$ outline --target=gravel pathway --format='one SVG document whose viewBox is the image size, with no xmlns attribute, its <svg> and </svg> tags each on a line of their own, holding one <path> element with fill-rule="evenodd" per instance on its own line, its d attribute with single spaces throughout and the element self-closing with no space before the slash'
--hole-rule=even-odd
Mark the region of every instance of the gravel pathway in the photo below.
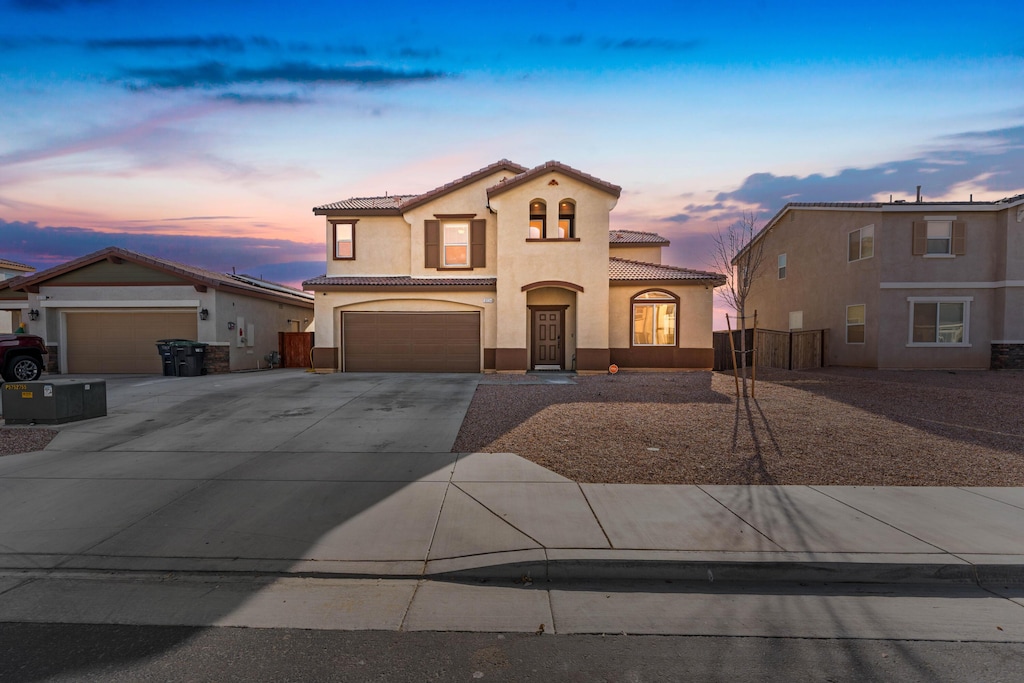
<svg viewBox="0 0 1024 683">
<path fill-rule="evenodd" d="M 737 402 L 732 373 L 627 373 L 577 377 L 574 384 L 525 384 L 519 379 L 494 379 L 478 387 L 453 451 L 514 452 L 575 481 L 596 483 L 996 486 L 1024 486 L 1024 371 L 886 371 L 832 368 L 816 371 L 759 370 L 756 398 Z"/>
</svg>

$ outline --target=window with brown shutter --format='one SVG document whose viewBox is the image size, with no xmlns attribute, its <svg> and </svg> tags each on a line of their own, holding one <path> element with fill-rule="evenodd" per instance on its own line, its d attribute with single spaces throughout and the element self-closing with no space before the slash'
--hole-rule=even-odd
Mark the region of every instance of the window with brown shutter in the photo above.
<svg viewBox="0 0 1024 683">
<path fill-rule="evenodd" d="M 924 255 L 927 251 L 927 223 L 923 221 L 913 221 L 913 255 Z"/>
<path fill-rule="evenodd" d="M 424 223 L 424 246 L 425 268 L 440 268 L 440 220 L 426 220 Z"/>
<path fill-rule="evenodd" d="M 470 266 L 473 268 L 481 268 L 486 267 L 486 220 L 482 219 L 476 219 L 471 221 L 471 255 Z"/>
<path fill-rule="evenodd" d="M 966 226 L 964 222 L 954 221 L 952 225 L 952 253 L 955 255 L 965 255 L 966 231 Z"/>
</svg>

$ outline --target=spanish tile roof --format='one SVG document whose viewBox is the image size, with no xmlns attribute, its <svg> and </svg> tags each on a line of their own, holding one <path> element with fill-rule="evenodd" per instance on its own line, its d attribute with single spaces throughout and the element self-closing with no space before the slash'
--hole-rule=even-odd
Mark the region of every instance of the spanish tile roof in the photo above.
<svg viewBox="0 0 1024 683">
<path fill-rule="evenodd" d="M 671 280 L 712 281 L 722 285 L 725 281 L 725 276 L 718 273 L 694 270 L 680 267 L 656 264 L 612 257 L 609 261 L 609 279 L 613 281 Z"/>
<path fill-rule="evenodd" d="M 6 259 L 0 257 L 0 268 L 11 270 L 18 270 L 27 272 L 34 271 L 34 267 Z"/>
<path fill-rule="evenodd" d="M 437 287 L 493 288 L 496 284 L 496 278 L 454 278 L 431 278 L 403 276 L 331 276 L 323 275 L 303 282 L 303 286 L 312 289 L 323 287 L 406 287 L 422 288 Z"/>
<path fill-rule="evenodd" d="M 399 195 L 384 197 L 374 197 L 354 198 L 314 207 L 313 212 L 318 215 L 330 212 L 343 211 L 351 212 L 364 211 L 397 214 L 423 204 L 492 174 L 502 171 L 506 171 L 512 174 L 520 174 L 526 171 L 526 168 L 507 159 L 502 159 L 485 167 L 424 193 L 417 195 Z"/>
<path fill-rule="evenodd" d="M 313 294 L 275 283 L 263 281 L 248 276 L 219 273 L 197 267 L 112 246 L 20 279 L 17 288 L 22 289 L 40 285 L 55 277 L 105 259 L 118 258 L 153 267 L 201 284 L 218 288 L 226 287 L 254 294 L 258 293 L 272 298 L 289 300 L 295 302 L 309 304 L 313 301 Z"/>
<path fill-rule="evenodd" d="M 629 230 L 611 230 L 609 233 L 609 241 L 610 245 L 629 245 L 642 244 L 667 246 L 670 242 L 665 238 L 655 233 Z"/>
<path fill-rule="evenodd" d="M 510 179 L 501 182 L 487 189 L 488 198 L 495 196 L 547 172 L 559 172 L 604 191 L 616 197 L 621 195 L 621 187 L 608 182 L 557 161 L 552 160 L 527 171 L 521 173 Z"/>
<path fill-rule="evenodd" d="M 402 211 L 413 208 L 494 173 L 504 170 L 516 174 L 521 174 L 527 171 L 526 168 L 507 159 L 503 159 L 434 189 L 405 201 L 401 206 Z"/>
<path fill-rule="evenodd" d="M 315 207 L 314 211 L 355 209 L 353 210 L 365 210 L 398 209 L 402 202 L 417 195 L 393 195 L 382 197 L 374 197 L 352 198 Z"/>
</svg>

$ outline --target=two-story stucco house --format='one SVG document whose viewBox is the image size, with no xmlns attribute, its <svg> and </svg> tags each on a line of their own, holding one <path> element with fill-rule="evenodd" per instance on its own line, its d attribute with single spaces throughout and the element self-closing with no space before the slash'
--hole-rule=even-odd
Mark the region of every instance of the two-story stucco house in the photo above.
<svg viewBox="0 0 1024 683">
<path fill-rule="evenodd" d="M 756 309 L 761 327 L 781 330 L 829 329 L 828 362 L 834 365 L 886 368 L 980 368 L 1024 367 L 1024 194 L 995 202 L 790 203 L 774 216 L 734 262 L 739 264 L 750 250 L 763 243 L 764 261 L 748 302 L 748 311 Z"/>
<path fill-rule="evenodd" d="M 713 362 L 712 331 L 713 289 L 725 281 L 722 275 L 661 264 L 661 250 L 669 242 L 654 233 L 609 230 L 609 217 L 622 188 L 552 160 L 531 170 L 504 159 L 423 194 L 350 199 L 313 208 L 315 214 L 327 217 L 327 274 L 304 282 L 305 289 L 314 291 L 317 338 L 313 365 L 345 371 L 425 371 L 458 372 L 550 370 L 606 371 L 611 363 L 626 368 L 710 368 Z"/>
</svg>

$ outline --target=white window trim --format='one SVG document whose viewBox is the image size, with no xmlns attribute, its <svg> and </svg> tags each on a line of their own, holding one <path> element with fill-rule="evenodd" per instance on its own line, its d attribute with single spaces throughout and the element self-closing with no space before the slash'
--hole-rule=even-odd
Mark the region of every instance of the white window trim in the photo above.
<svg viewBox="0 0 1024 683">
<path fill-rule="evenodd" d="M 788 257 L 786 253 L 782 253 L 778 255 L 777 264 L 777 272 L 779 280 L 785 279 L 788 272 Z"/>
<path fill-rule="evenodd" d="M 442 220 L 440 224 L 441 258 L 442 267 L 447 268 L 470 268 L 472 259 L 471 234 L 471 221 L 467 220 L 456 220 L 444 221 Z M 464 263 L 448 263 L 447 258 L 447 246 L 449 246 L 446 237 L 446 228 L 451 227 L 460 226 L 465 224 L 466 230 L 466 259 Z M 452 242 L 450 246 L 462 246 L 463 243 Z"/>
<path fill-rule="evenodd" d="M 871 224 L 849 232 L 847 239 L 848 263 L 858 262 L 858 261 L 870 259 L 874 257 L 874 231 L 875 225 Z M 859 256 L 855 259 L 849 259 L 849 236 L 855 232 L 860 233 L 869 228 L 872 230 L 872 236 L 873 246 L 872 255 L 867 257 L 863 256 L 863 236 L 861 233 L 858 237 Z"/>
<path fill-rule="evenodd" d="M 970 310 L 974 297 L 907 297 L 908 307 L 908 342 L 905 347 L 912 348 L 970 348 Z M 964 341 L 957 343 L 927 342 L 913 342 L 913 327 L 914 321 L 913 316 L 915 303 L 964 303 L 964 315 L 963 319 L 964 331 Z"/>
<path fill-rule="evenodd" d="M 845 343 L 849 345 L 864 345 L 866 342 L 866 325 L 867 311 L 866 304 L 855 304 L 846 306 L 846 324 L 845 329 L 846 333 L 844 337 Z M 848 330 L 851 325 L 849 321 L 849 308 L 860 306 L 864 308 L 864 323 L 854 323 L 857 325 L 862 325 L 865 330 L 865 341 L 861 342 L 850 342 L 849 337 Z"/>
<path fill-rule="evenodd" d="M 630 310 L 631 316 L 630 333 L 632 346 L 637 347 L 676 347 L 678 343 L 679 322 L 678 319 L 680 304 L 679 300 L 670 295 L 666 298 L 652 299 L 634 299 Z M 661 344 L 654 342 L 648 344 L 636 343 L 636 329 L 635 331 L 636 320 L 635 311 L 638 306 L 652 306 L 656 308 L 659 305 L 670 305 L 675 307 L 674 317 L 675 321 L 675 326 L 673 330 L 674 341 L 671 343 L 663 343 Z M 657 327 L 652 328 L 652 339 L 656 339 L 657 335 Z M 662 293 L 669 294 L 659 290 L 654 290 L 646 293 Z M 656 322 L 656 318 L 652 317 L 652 323 Z"/>
</svg>

